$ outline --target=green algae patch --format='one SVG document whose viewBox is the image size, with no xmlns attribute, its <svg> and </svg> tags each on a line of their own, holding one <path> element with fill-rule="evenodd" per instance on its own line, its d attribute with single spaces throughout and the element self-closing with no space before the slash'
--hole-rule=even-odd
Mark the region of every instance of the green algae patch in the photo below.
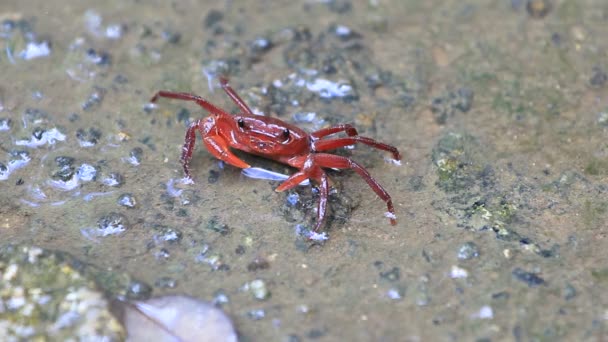
<svg viewBox="0 0 608 342">
<path fill-rule="evenodd" d="M 3 310 L 0 310 L 0 340 L 68 340 L 72 338 L 80 340 L 122 341 L 125 337 L 125 333 L 121 325 L 110 312 L 109 304 L 92 280 L 84 276 L 73 266 L 73 262 L 60 253 L 50 252 L 37 247 L 10 245 L 0 248 L 0 303 Z"/>
</svg>

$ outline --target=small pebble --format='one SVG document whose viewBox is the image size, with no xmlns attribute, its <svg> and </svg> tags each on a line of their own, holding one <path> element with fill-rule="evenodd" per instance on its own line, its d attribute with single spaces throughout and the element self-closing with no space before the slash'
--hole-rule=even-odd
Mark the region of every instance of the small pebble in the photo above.
<svg viewBox="0 0 608 342">
<path fill-rule="evenodd" d="M 125 194 L 120 195 L 117 201 L 119 205 L 129 208 L 133 208 L 137 205 L 137 201 L 133 195 L 129 193 L 125 193 Z"/>
<path fill-rule="evenodd" d="M 475 258 L 479 256 L 479 250 L 477 245 L 473 242 L 466 242 L 459 248 L 457 256 L 459 260 L 467 260 Z"/>
<path fill-rule="evenodd" d="M 545 280 L 539 276 L 534 273 L 524 271 L 523 269 L 519 268 L 515 268 L 512 272 L 512 274 L 515 278 L 516 279 L 525 283 L 530 287 L 533 287 L 545 284 Z"/>
<path fill-rule="evenodd" d="M 170 277 L 160 277 L 162 278 L 158 278 L 155 282 L 155 286 L 159 288 L 168 289 L 172 289 L 176 287 L 178 282 L 174 279 Z"/>
<path fill-rule="evenodd" d="M 384 279 L 393 282 L 391 281 L 396 281 L 400 279 L 400 271 L 398 267 L 394 267 L 390 270 L 385 272 L 380 272 L 380 277 Z"/>
<path fill-rule="evenodd" d="M 528 0 L 526 5 L 526 9 L 528 13 L 532 18 L 538 18 L 536 19 L 544 18 L 548 14 L 551 9 L 551 4 L 549 0 Z"/>
<path fill-rule="evenodd" d="M 453 265 L 450 272 L 450 276 L 452 279 L 456 279 L 467 278 L 468 276 L 468 271 L 465 269 L 455 265 Z"/>
<path fill-rule="evenodd" d="M 102 183 L 108 186 L 115 187 L 119 187 L 124 184 L 124 179 L 122 175 L 118 173 L 114 172 L 108 175 L 108 177 L 107 177 L 102 180 Z"/>
<path fill-rule="evenodd" d="M 127 218 L 123 215 L 118 213 L 112 212 L 100 218 L 97 223 L 100 236 L 105 236 L 119 234 L 123 232 L 128 229 L 128 223 Z"/>
<path fill-rule="evenodd" d="M 247 312 L 247 316 L 253 320 L 260 320 L 264 318 L 265 316 L 265 311 L 262 309 L 254 309 L 256 310 L 251 310 Z"/>
<path fill-rule="evenodd" d="M 270 293 L 268 290 L 264 281 L 260 279 L 256 279 L 245 285 L 245 286 L 253 295 L 257 300 L 264 300 L 270 297 Z"/>
<path fill-rule="evenodd" d="M 128 286 L 126 295 L 128 299 L 135 300 L 140 300 L 149 298 L 152 292 L 152 288 L 148 285 L 142 282 L 134 280 Z"/>
<path fill-rule="evenodd" d="M 254 272 L 258 270 L 268 269 L 270 266 L 269 262 L 266 259 L 257 257 L 259 258 L 256 258 L 251 262 L 247 265 L 247 270 L 251 272 Z"/>
</svg>

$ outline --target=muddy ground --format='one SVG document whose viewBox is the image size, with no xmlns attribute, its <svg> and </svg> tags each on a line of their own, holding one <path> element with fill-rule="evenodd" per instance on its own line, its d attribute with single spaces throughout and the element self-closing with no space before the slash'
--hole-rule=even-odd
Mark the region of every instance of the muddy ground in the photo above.
<svg viewBox="0 0 608 342">
<path fill-rule="evenodd" d="M 96 278 L 96 283 L 110 297 L 126 291 L 135 298 L 180 293 L 216 303 L 233 319 L 242 341 L 497 341 L 600 340 L 607 337 L 608 303 L 607 227 L 608 197 L 608 3 L 598 0 L 516 1 L 236 1 L 122 2 L 4 0 L 0 6 L 0 75 L 0 223 L 2 244 L 22 244 L 68 253 L 84 264 L 133 279 L 128 290 Z M 198 143 L 191 166 L 194 184 L 184 184 L 180 155 L 187 124 L 208 114 L 194 104 L 163 99 L 154 107 L 147 102 L 158 89 L 196 93 L 231 112 L 238 110 L 216 84 L 223 74 L 256 113 L 277 117 L 310 131 L 340 123 L 353 123 L 361 134 L 397 146 L 403 157 L 401 167 L 390 162 L 386 153 L 364 146 L 335 152 L 362 163 L 393 197 L 398 223 L 392 227 L 385 216 L 386 207 L 354 171 L 329 171 L 333 183 L 326 241 L 310 242 L 305 236 L 316 220 L 317 190 L 304 186 L 282 194 L 274 191 L 280 182 L 247 178 L 235 167 L 219 163 Z M 238 154 L 250 164 L 288 175 L 295 170 L 261 158 Z M 260 279 L 264 291 L 251 291 L 251 282 Z"/>
</svg>

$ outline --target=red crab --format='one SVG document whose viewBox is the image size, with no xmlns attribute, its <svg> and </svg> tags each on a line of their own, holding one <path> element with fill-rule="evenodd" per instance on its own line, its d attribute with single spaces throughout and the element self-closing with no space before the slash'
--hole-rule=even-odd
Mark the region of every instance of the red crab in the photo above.
<svg viewBox="0 0 608 342">
<path fill-rule="evenodd" d="M 341 124 L 316 131 L 309 134 L 297 127 L 275 118 L 265 116 L 255 115 L 248 106 L 230 86 L 226 78 L 219 78 L 223 89 L 242 112 L 237 115 L 232 115 L 198 96 L 186 93 L 167 91 L 159 91 L 149 101 L 153 103 L 161 97 L 195 102 L 211 114 L 207 117 L 193 122 L 187 130 L 181 158 L 185 174 L 190 179 L 189 163 L 194 149 L 197 131 L 201 132 L 203 142 L 210 153 L 217 158 L 239 168 L 250 168 L 249 164 L 240 159 L 231 152 L 230 147 L 286 164 L 299 170 L 277 187 L 276 191 L 281 192 L 295 187 L 307 179 L 313 180 L 319 184 L 320 194 L 316 224 L 313 232 L 318 233 L 323 225 L 326 213 L 329 188 L 328 176 L 322 168 L 352 169 L 362 177 L 376 194 L 386 203 L 388 211 L 386 215 L 392 224 L 396 225 L 396 216 L 390 195 L 369 173 L 364 167 L 347 157 L 324 153 L 326 151 L 361 143 L 392 153 L 394 160 L 399 161 L 401 157 L 396 147 L 363 136 L 359 136 L 357 130 L 349 124 Z M 347 136 L 331 138 L 326 137 L 339 132 L 345 132 Z"/>
</svg>

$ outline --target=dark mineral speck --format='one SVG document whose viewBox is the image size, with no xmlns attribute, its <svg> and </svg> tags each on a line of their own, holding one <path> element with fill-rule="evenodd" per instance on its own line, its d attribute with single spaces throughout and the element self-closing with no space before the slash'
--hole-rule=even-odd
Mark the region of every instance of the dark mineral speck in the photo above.
<svg viewBox="0 0 608 342">
<path fill-rule="evenodd" d="M 65 156 L 59 156 L 55 158 L 55 163 L 56 163 L 58 167 L 62 167 L 69 166 L 73 165 L 73 164 L 75 160 L 73 157 Z"/>
<path fill-rule="evenodd" d="M 222 235 L 226 235 L 230 233 L 229 227 L 225 224 L 221 223 L 219 217 L 217 216 L 212 216 L 208 221 L 205 228 L 212 231 L 219 233 Z"/>
<path fill-rule="evenodd" d="M 177 121 L 183 123 L 185 124 L 183 125 L 188 125 L 190 120 L 191 114 L 189 110 L 185 108 L 181 108 L 176 114 Z"/>
<path fill-rule="evenodd" d="M 242 245 L 238 245 L 236 249 L 235 248 L 235 253 L 238 255 L 242 255 L 246 252 L 246 248 Z"/>
<path fill-rule="evenodd" d="M 520 268 L 515 268 L 512 272 L 512 274 L 515 278 L 516 279 L 525 283 L 530 287 L 533 287 L 545 284 L 545 280 L 534 273 L 528 272 Z"/>
<path fill-rule="evenodd" d="M 317 339 L 322 337 L 325 335 L 325 331 L 320 329 L 312 329 L 307 333 L 308 338 L 313 339 Z"/>
<path fill-rule="evenodd" d="M 169 250 L 165 248 L 162 248 L 158 250 L 154 255 L 157 261 L 158 260 L 167 260 L 171 255 L 171 254 Z M 152 242 L 151 246 L 155 245 Z"/>
<path fill-rule="evenodd" d="M 260 55 L 268 51 L 273 48 L 273 44 L 268 38 L 264 38 L 260 37 L 253 40 L 250 44 L 250 51 L 253 58 L 256 59 L 260 57 Z"/>
<path fill-rule="evenodd" d="M 166 29 L 162 31 L 161 35 L 165 41 L 171 44 L 178 44 L 181 40 L 182 36 L 180 32 L 175 31 L 167 29 Z"/>
<path fill-rule="evenodd" d="M 0 162 L 0 179 L 4 178 L 2 177 L 8 175 L 8 168 L 4 164 Z"/>
<path fill-rule="evenodd" d="M 564 289 L 564 299 L 566 300 L 570 300 L 576 297 L 577 293 L 575 287 L 570 284 L 567 284 Z"/>
<path fill-rule="evenodd" d="M 107 66 L 111 64 L 111 58 L 109 54 L 105 52 L 99 52 L 94 49 L 91 48 L 87 50 L 86 55 L 88 60 L 92 63 L 101 66 Z"/>
<path fill-rule="evenodd" d="M 526 9 L 529 15 L 534 18 L 544 18 L 550 11 L 552 6 L 550 0 L 528 0 L 526 5 Z"/>
<path fill-rule="evenodd" d="M 76 137 L 81 147 L 91 147 L 97 144 L 102 134 L 100 130 L 92 127 L 87 130 L 81 129 L 76 130 Z"/>
<path fill-rule="evenodd" d="M 260 270 L 268 269 L 270 266 L 269 262 L 266 259 L 258 257 L 259 258 L 256 258 L 247 265 L 247 270 L 253 272 Z"/>
<path fill-rule="evenodd" d="M 475 258 L 479 256 L 479 250 L 477 245 L 473 242 L 467 242 L 460 246 L 458 250 L 458 254 L 457 255 L 458 259 L 463 260 L 467 260 Z"/>
<path fill-rule="evenodd" d="M 454 115 L 455 111 L 458 110 L 464 113 L 468 112 L 471 108 L 474 94 L 470 88 L 464 87 L 456 91 L 452 91 L 442 96 L 433 99 L 431 105 L 431 110 L 435 116 L 435 121 L 439 124 L 445 124 L 448 118 Z"/>
<path fill-rule="evenodd" d="M 208 179 L 208 183 L 211 184 L 216 183 L 219 178 L 220 174 L 218 171 L 214 170 L 210 170 L 209 173 Z"/>
<path fill-rule="evenodd" d="M 592 69 L 592 74 L 589 80 L 589 84 L 593 87 L 598 88 L 602 87 L 607 83 L 608 79 L 608 75 L 602 68 L 598 66 L 594 66 Z"/>
<path fill-rule="evenodd" d="M 204 26 L 207 28 L 211 28 L 223 20 L 224 16 L 222 12 L 218 10 L 210 10 L 207 14 L 204 20 Z"/>
<path fill-rule="evenodd" d="M 504 291 L 500 291 L 502 292 L 493 293 L 491 297 L 496 300 L 506 300 L 510 298 L 510 296 L 509 292 Z"/>
<path fill-rule="evenodd" d="M 42 139 L 43 133 L 44 135 L 45 130 L 41 128 L 35 128 L 32 134 L 33 137 L 37 140 L 38 140 Z"/>
<path fill-rule="evenodd" d="M 100 105 L 104 98 L 106 93 L 106 89 L 99 87 L 94 87 L 94 91 L 90 94 L 86 101 L 81 105 L 82 109 L 86 111 L 90 110 Z"/>
<path fill-rule="evenodd" d="M 114 77 L 113 82 L 117 84 L 124 84 L 128 83 L 128 79 L 125 75 L 119 74 Z"/>
<path fill-rule="evenodd" d="M 117 203 L 121 206 L 123 206 L 129 208 L 133 208 L 137 205 L 137 201 L 133 195 L 129 193 L 125 193 L 125 194 L 120 195 L 117 201 Z"/>
<path fill-rule="evenodd" d="M 379 273 L 380 277 L 384 279 L 393 282 L 391 281 L 396 281 L 400 279 L 400 271 L 398 267 L 394 267 L 390 270 L 385 272 L 381 272 Z"/>
<path fill-rule="evenodd" d="M 201 199 L 197 191 L 193 190 L 183 190 L 179 196 L 180 203 L 185 206 L 194 204 L 198 203 Z"/>
<path fill-rule="evenodd" d="M 26 108 L 24 112 L 24 118 L 27 122 L 32 123 L 34 123 L 40 120 L 41 121 L 48 119 L 49 115 L 46 111 L 40 109 L 32 108 Z"/>
<path fill-rule="evenodd" d="M 328 0 L 330 1 L 325 1 L 330 11 L 340 14 L 345 14 L 351 11 L 352 9 L 352 4 L 350 1 L 346 0 Z"/>
</svg>

